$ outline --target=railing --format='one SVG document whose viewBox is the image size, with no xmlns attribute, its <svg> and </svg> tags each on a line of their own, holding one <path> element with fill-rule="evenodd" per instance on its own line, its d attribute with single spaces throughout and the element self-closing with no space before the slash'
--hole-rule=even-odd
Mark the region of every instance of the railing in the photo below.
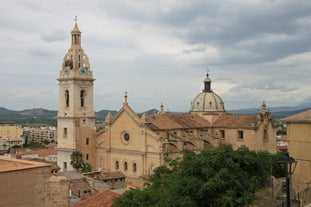
<svg viewBox="0 0 311 207">
<path fill-rule="evenodd" d="M 306 205 L 311 203 L 311 188 L 308 188 L 296 194 L 292 197 L 291 202 L 291 207 L 302 207 L 306 206 Z M 272 207 L 287 207 L 286 204 L 286 199 L 282 200 L 280 200 L 276 201 Z"/>
<path fill-rule="evenodd" d="M 295 199 L 300 201 L 301 205 L 301 206 L 305 206 L 307 204 L 311 203 L 311 188 L 308 188 L 304 190 L 305 191 L 300 192 L 295 195 Z"/>
</svg>

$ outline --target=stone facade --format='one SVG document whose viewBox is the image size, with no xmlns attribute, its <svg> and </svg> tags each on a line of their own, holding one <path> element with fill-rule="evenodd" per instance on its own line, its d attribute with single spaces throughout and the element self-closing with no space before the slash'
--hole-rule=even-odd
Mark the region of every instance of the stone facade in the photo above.
<svg viewBox="0 0 311 207">
<path fill-rule="evenodd" d="M 293 175 L 292 176 L 292 184 L 293 188 L 297 193 L 309 187 L 311 183 L 311 156 L 310 152 L 311 146 L 311 109 L 303 112 L 296 114 L 281 120 L 283 122 L 287 124 L 288 149 L 290 156 L 294 158 L 297 162 L 297 164 Z"/>
<path fill-rule="evenodd" d="M 225 113 L 218 115 L 214 122 L 210 122 L 200 115 L 188 113 L 180 114 L 161 113 L 150 115 L 138 115 L 132 111 L 127 102 L 125 102 L 122 108 L 115 117 L 107 116 L 104 129 L 97 135 L 96 142 L 97 167 L 105 171 L 120 171 L 124 173 L 128 179 L 135 183 L 135 179 L 150 175 L 155 168 L 161 165 L 165 164 L 164 157 L 174 158 L 180 157 L 183 150 L 189 150 L 198 151 L 208 148 L 217 147 L 222 144 L 231 144 L 235 150 L 243 145 L 252 150 L 262 150 L 272 152 L 276 152 L 276 145 L 275 128 L 269 113 L 265 109 L 264 104 L 262 111 L 254 115 L 236 115 Z"/>
<path fill-rule="evenodd" d="M 73 169 L 70 163 L 70 156 L 73 151 L 77 150 L 83 153 L 84 162 L 89 163 L 94 169 L 95 165 L 95 156 L 94 152 L 95 142 L 95 113 L 93 109 L 93 81 L 94 81 L 88 58 L 81 46 L 81 33 L 76 23 L 71 33 L 72 45 L 64 57 L 58 81 L 59 81 L 59 109 L 57 117 L 57 136 L 58 144 L 57 148 L 58 154 L 58 164 L 64 171 Z"/>
<path fill-rule="evenodd" d="M 69 207 L 70 202 L 69 201 L 69 182 L 67 178 L 63 176 L 51 176 L 46 182 L 46 197 L 45 206 L 48 207 Z"/>
<path fill-rule="evenodd" d="M 114 117 L 109 114 L 103 124 L 103 129 L 95 135 L 93 104 L 93 79 L 88 60 L 80 45 L 81 41 L 80 32 L 76 24 L 72 32 L 72 46 L 65 57 L 59 80 L 59 105 L 57 138 L 58 136 L 58 163 L 63 169 L 66 162 L 69 169 L 70 155 L 74 149 L 83 152 L 84 158 L 88 157 L 94 169 L 98 169 L 105 172 L 115 172 L 120 171 L 126 176 L 126 180 L 134 186 L 142 184 L 141 177 L 150 175 L 156 167 L 165 164 L 165 157 L 175 158 L 181 156 L 182 151 L 186 149 L 195 151 L 218 146 L 222 144 L 231 144 L 235 150 L 243 145 L 253 150 L 265 150 L 271 152 L 276 152 L 276 130 L 269 112 L 266 109 L 265 103 L 262 104 L 262 109 L 257 114 L 243 115 L 234 115 L 225 111 L 224 103 L 219 95 L 213 92 L 209 75 L 204 80 L 204 90 L 193 99 L 189 113 L 176 114 L 166 113 L 162 104 L 159 114 L 149 115 L 138 115 L 130 107 L 127 100 L 127 93 L 122 107 Z M 82 97 L 81 93 L 82 89 L 86 94 L 83 107 L 81 107 Z M 78 60 L 86 60 L 85 65 Z M 81 72 L 85 66 L 87 68 L 86 72 Z"/>
<path fill-rule="evenodd" d="M 96 148 L 97 162 L 97 166 L 101 169 L 108 172 L 119 171 L 123 172 L 127 177 L 138 178 L 142 175 L 153 173 L 152 172 L 154 168 L 163 164 L 162 150 L 161 142 L 158 135 L 154 132 L 150 130 L 146 124 L 146 121 L 133 112 L 126 102 L 123 107 L 116 116 L 114 120 L 109 120 L 108 116 L 106 122 L 104 131 L 99 133 L 96 139 L 97 143 Z"/>
<path fill-rule="evenodd" d="M 59 180 L 56 181 L 51 178 L 51 165 L 47 164 L 23 160 L 8 158 L 0 158 L 0 182 L 2 186 L 0 189 L 1 206 L 28 207 L 68 207 L 69 202 L 68 195 L 69 189 L 67 183 Z M 63 205 L 57 205 L 61 203 Z"/>
</svg>

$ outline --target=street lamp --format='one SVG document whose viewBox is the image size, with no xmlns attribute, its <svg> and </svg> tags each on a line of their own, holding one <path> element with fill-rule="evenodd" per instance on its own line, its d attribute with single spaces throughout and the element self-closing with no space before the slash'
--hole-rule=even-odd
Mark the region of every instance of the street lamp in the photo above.
<svg viewBox="0 0 311 207">
<path fill-rule="evenodd" d="M 291 204 L 290 203 L 291 183 L 291 174 L 293 174 L 295 170 L 297 162 L 293 157 L 290 157 L 288 152 L 287 151 L 286 155 L 279 160 L 278 163 L 286 165 L 286 199 L 287 207 L 290 207 Z M 292 166 L 293 164 L 293 168 L 292 170 Z"/>
</svg>

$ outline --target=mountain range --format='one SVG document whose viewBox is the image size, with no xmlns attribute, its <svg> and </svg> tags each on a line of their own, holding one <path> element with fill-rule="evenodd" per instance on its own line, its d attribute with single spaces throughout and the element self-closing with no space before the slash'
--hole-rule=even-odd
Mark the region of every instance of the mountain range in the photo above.
<svg viewBox="0 0 311 207">
<path fill-rule="evenodd" d="M 56 121 L 57 111 L 41 108 L 27 109 L 18 111 L 16 110 L 10 110 L 4 107 L 0 107 L 0 125 L 5 123 L 10 124 L 15 123 L 19 124 L 28 123 L 44 123 L 49 124 L 56 125 Z M 299 104 L 301 105 L 293 106 L 271 107 L 268 108 L 274 118 L 277 119 L 283 118 L 303 111 L 307 110 L 311 108 L 311 104 Z M 249 114 L 256 113 L 262 109 L 258 108 L 247 108 L 243 109 L 229 110 L 227 111 L 234 114 Z M 110 112 L 113 116 L 118 112 L 115 110 L 101 110 L 96 112 L 97 120 L 100 122 L 105 119 L 106 115 Z M 155 109 L 152 109 L 141 113 L 153 114 L 159 111 Z M 178 112 L 170 112 L 173 113 L 180 113 Z"/>
</svg>

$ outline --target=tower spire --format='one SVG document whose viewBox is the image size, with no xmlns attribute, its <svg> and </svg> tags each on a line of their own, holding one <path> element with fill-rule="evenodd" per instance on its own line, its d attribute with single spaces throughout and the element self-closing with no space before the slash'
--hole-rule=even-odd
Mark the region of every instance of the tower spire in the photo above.
<svg viewBox="0 0 311 207">
<path fill-rule="evenodd" d="M 81 47 L 81 33 L 78 27 L 77 22 L 78 20 L 76 15 L 74 19 L 75 23 L 75 24 L 72 31 L 71 30 L 72 42 L 72 46 L 76 46 L 74 45 Z"/>
</svg>

